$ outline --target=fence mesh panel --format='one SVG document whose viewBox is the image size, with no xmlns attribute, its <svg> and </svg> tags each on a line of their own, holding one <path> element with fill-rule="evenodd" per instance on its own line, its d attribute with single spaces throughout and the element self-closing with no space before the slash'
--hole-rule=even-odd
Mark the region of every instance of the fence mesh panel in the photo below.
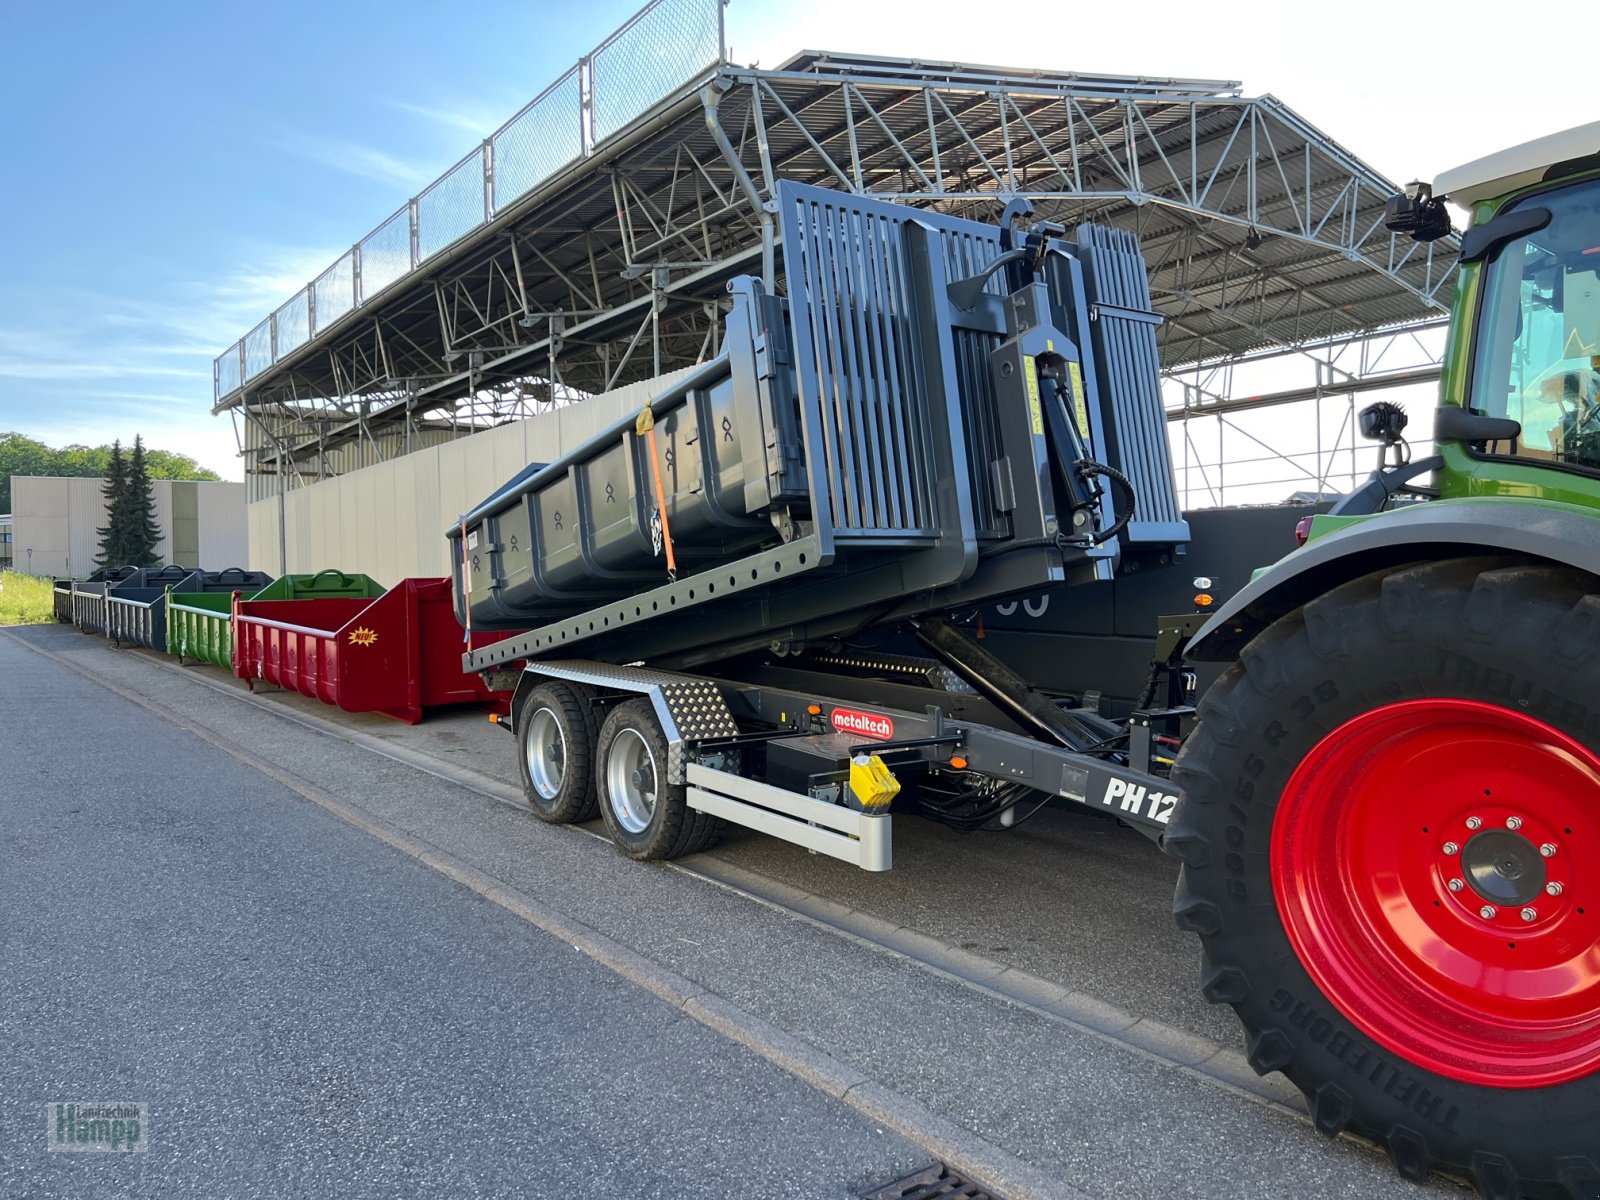
<svg viewBox="0 0 1600 1200">
<path fill-rule="evenodd" d="M 274 313 L 277 328 L 276 350 L 278 359 L 305 343 L 310 337 L 310 309 L 308 291 L 301 290 Z"/>
<path fill-rule="evenodd" d="M 493 136 L 494 175 L 493 200 L 497 212 L 582 154 L 582 121 L 579 73 L 575 66 Z"/>
<path fill-rule="evenodd" d="M 420 194 L 417 199 L 419 260 L 427 258 L 482 223 L 485 219 L 484 196 L 483 155 L 481 147 Z"/>
<path fill-rule="evenodd" d="M 587 61 L 592 143 L 609 137 L 690 78 L 721 59 L 721 0 L 656 0 L 593 52 Z M 569 70 L 493 136 L 493 210 L 498 212 L 593 149 L 585 140 L 582 63 Z M 295 349 L 414 269 L 409 205 L 369 234 L 354 251 L 341 257 L 310 284 L 315 316 L 304 292 L 278 310 L 278 356 Z M 416 198 L 418 261 L 436 253 L 484 222 L 482 151 L 468 157 Z M 229 393 L 273 364 L 271 317 L 216 362 L 218 395 Z"/>
<path fill-rule="evenodd" d="M 411 270 L 409 206 L 397 213 L 372 233 L 359 244 L 361 271 L 361 302 L 365 302 Z"/>
<path fill-rule="evenodd" d="M 270 322 L 270 318 L 262 322 L 248 333 L 244 340 L 244 374 L 247 381 L 272 365 L 272 352 Z"/>
<path fill-rule="evenodd" d="M 354 307 L 354 251 L 345 254 L 317 278 L 313 285 L 315 297 L 315 333 L 329 326 Z"/>
<path fill-rule="evenodd" d="M 720 0 L 658 0 L 599 48 L 592 57 L 592 98 L 595 142 L 603 140 L 652 106 L 671 90 L 720 58 Z"/>
<path fill-rule="evenodd" d="M 216 389 L 215 398 L 218 399 L 238 389 L 242 382 L 240 370 L 240 361 L 241 345 L 237 343 L 216 360 Z"/>
</svg>

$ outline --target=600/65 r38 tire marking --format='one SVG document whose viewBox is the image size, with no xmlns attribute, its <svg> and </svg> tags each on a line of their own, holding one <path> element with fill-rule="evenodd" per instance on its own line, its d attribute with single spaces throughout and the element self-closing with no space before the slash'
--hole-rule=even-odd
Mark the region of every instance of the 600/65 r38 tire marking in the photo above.
<svg viewBox="0 0 1600 1200">
<path fill-rule="evenodd" d="M 1259 1072 L 1283 1071 L 1306 1095 L 1316 1128 L 1331 1135 L 1348 1130 L 1384 1145 L 1401 1174 L 1418 1179 L 1435 1170 L 1472 1178 L 1487 1197 L 1600 1198 L 1600 695 L 1600 581 L 1573 570 L 1500 558 L 1454 559 L 1375 573 L 1334 588 L 1264 628 L 1202 701 L 1199 721 L 1173 771 L 1185 793 L 1165 843 L 1182 864 L 1175 906 L 1179 924 L 1202 938 L 1202 988 L 1209 1001 L 1231 1004 L 1245 1026 L 1249 1059 Z"/>
</svg>

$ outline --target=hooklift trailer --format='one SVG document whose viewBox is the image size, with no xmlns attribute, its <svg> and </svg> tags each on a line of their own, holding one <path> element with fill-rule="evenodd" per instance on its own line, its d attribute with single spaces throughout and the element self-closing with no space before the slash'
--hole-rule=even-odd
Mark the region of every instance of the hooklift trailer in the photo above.
<svg viewBox="0 0 1600 1200">
<path fill-rule="evenodd" d="M 1283 1071 L 1305 1093 L 1316 1129 L 1375 1140 L 1408 1178 L 1446 1172 L 1494 1197 L 1600 1198 L 1600 708 L 1594 701 L 1600 618 L 1600 124 L 1484 159 L 1392 201 L 1391 228 L 1427 239 L 1449 231 L 1444 196 L 1471 208 L 1432 457 L 1386 469 L 1310 525 L 1309 543 L 1257 577 L 1209 621 L 1169 620 L 1137 708 L 1115 724 L 1078 698 L 1044 694 L 982 646 L 983 604 L 1111 577 L 1135 561 L 1175 561 L 1187 537 L 1173 497 L 1145 272 L 1132 236 L 1091 226 L 1014 231 L 1016 205 L 996 227 L 786 184 L 776 199 L 787 284 L 737 279 L 720 356 L 575 453 L 513 481 L 451 529 L 466 669 L 506 674 L 529 806 L 550 822 L 601 816 L 622 851 L 644 859 L 699 850 L 733 820 L 875 869 L 887 868 L 890 806 L 966 826 L 1017 821 L 1055 796 L 1118 816 L 1181 860 L 1177 921 L 1202 939 L 1202 993 L 1238 1012 L 1257 1071 Z M 1230 662 L 1166 776 L 1186 720 L 1189 659 Z M 1386 446 L 1401 448 L 1403 416 L 1379 405 L 1367 422 Z M 475 631 L 528 630 L 478 650 Z M 891 653 L 895 632 L 911 631 L 921 653 Z M 1408 490 L 1428 502 L 1390 508 Z"/>
<path fill-rule="evenodd" d="M 1177 670 L 1127 729 L 1066 698 L 1042 694 L 963 629 L 987 600 L 1110 578 L 1126 557 L 1173 560 L 1187 538 L 1171 478 L 1147 275 L 1133 235 L 1100 227 L 1013 229 L 1026 207 L 1014 203 L 999 227 L 787 183 L 777 196 L 788 283 L 786 298 L 767 281 L 736 279 L 720 355 L 572 454 L 511 481 L 453 529 L 457 615 L 470 632 L 530 630 L 466 654 L 465 668 L 493 675 L 522 660 L 525 668 L 490 685 L 514 690 L 513 717 L 529 804 L 547 821 L 583 820 L 599 809 L 620 848 L 638 858 L 669 858 L 704 847 L 729 820 L 877 871 L 891 866 L 890 805 L 967 827 L 1013 820 L 1055 795 L 1110 812 L 1159 840 L 1176 802 L 1154 741 L 1187 714 Z M 921 655 L 888 654 L 872 643 L 898 624 L 913 631 Z"/>
</svg>

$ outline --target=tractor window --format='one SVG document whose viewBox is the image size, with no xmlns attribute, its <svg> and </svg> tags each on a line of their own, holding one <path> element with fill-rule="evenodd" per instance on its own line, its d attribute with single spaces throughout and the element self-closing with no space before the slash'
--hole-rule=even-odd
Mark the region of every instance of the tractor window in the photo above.
<svg viewBox="0 0 1600 1200">
<path fill-rule="evenodd" d="M 1521 423 L 1522 437 L 1513 454 L 1600 472 L 1600 179 L 1535 195 L 1517 203 L 1547 207 L 1553 216 L 1546 228 L 1507 243 L 1486 265 L 1474 358 L 1472 408 L 1491 415 L 1509 417 Z"/>
</svg>

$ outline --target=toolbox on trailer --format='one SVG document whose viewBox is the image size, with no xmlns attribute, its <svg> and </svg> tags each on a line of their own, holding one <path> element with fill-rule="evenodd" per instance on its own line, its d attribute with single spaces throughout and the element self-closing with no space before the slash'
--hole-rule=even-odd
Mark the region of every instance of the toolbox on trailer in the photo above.
<svg viewBox="0 0 1600 1200">
<path fill-rule="evenodd" d="M 454 703 L 504 701 L 505 695 L 492 691 L 481 676 L 463 671 L 464 632 L 454 615 L 448 579 L 407 579 L 375 599 L 351 596 L 304 599 L 235 599 L 233 610 L 233 666 L 236 675 L 252 684 L 264 680 L 350 712 L 379 712 L 416 725 L 426 708 Z M 478 640 L 493 641 L 510 635 L 491 632 Z"/>
<path fill-rule="evenodd" d="M 194 593 L 174 591 L 167 601 L 167 652 L 182 661 L 185 657 L 232 670 L 232 630 L 233 592 Z M 314 574 L 292 574 L 278 577 L 257 590 L 236 589 L 245 600 L 292 600 L 326 598 L 353 598 L 376 599 L 386 590 L 367 576 L 330 569 Z"/>
<path fill-rule="evenodd" d="M 162 652 L 167 648 L 170 595 L 203 595 L 212 594 L 227 599 L 235 591 L 258 589 L 271 580 L 265 573 L 248 571 L 236 567 L 217 572 L 193 571 L 175 584 L 155 583 L 145 587 L 112 590 L 106 599 L 107 634 L 118 644 L 139 645 Z"/>
</svg>

